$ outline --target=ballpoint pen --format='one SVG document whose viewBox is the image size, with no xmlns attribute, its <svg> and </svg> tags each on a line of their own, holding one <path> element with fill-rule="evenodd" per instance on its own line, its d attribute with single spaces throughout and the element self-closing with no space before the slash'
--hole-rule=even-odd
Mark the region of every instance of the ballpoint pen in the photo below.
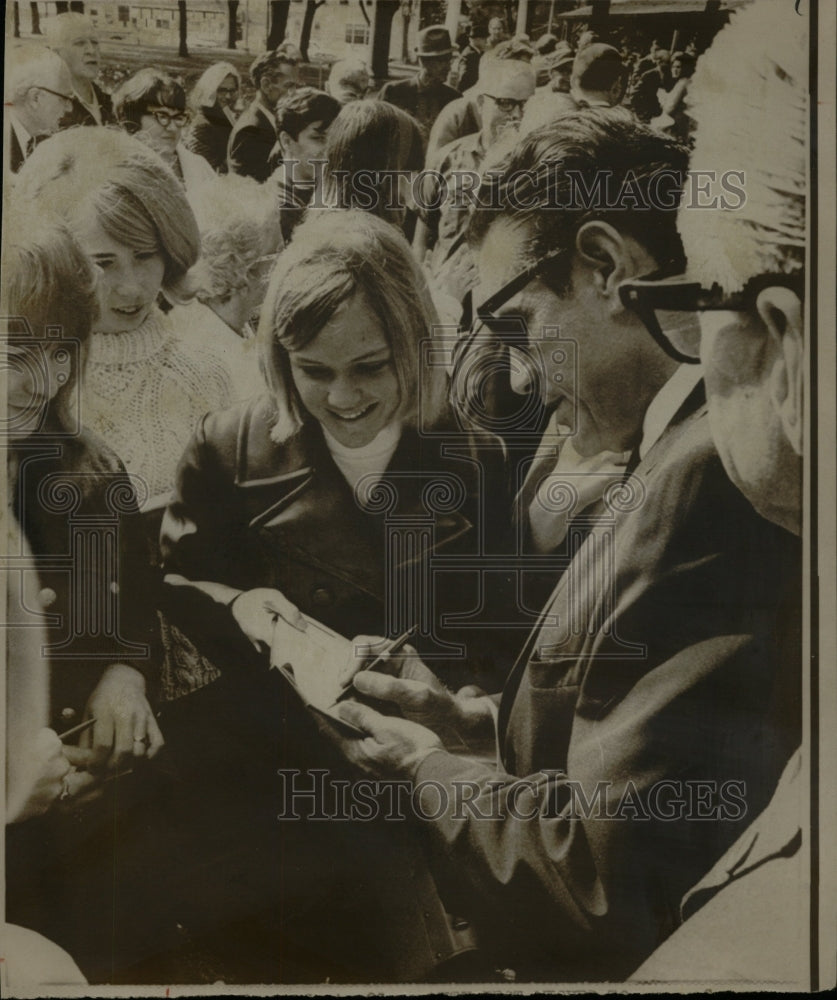
<svg viewBox="0 0 837 1000">
<path fill-rule="evenodd" d="M 362 668 L 364 671 L 369 670 L 373 670 L 385 662 L 394 653 L 399 651 L 406 643 L 410 637 L 416 630 L 417 626 L 413 625 L 406 631 L 393 640 L 379 653 L 374 658 L 367 667 Z M 351 679 L 349 684 L 342 690 L 335 700 L 335 705 L 347 697 L 354 691 Z"/>
</svg>

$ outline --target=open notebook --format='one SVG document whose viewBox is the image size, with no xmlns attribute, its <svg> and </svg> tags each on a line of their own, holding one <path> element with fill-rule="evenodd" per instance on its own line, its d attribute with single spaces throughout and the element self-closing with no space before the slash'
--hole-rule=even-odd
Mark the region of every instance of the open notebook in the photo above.
<svg viewBox="0 0 837 1000">
<path fill-rule="evenodd" d="M 341 672 L 353 655 L 353 643 L 309 616 L 303 615 L 308 626 L 304 632 L 290 625 L 278 617 L 275 623 L 271 651 L 271 667 L 280 670 L 309 708 L 357 734 L 362 732 L 340 718 L 336 710 L 338 700 L 342 700 L 348 688 L 340 681 Z"/>
</svg>

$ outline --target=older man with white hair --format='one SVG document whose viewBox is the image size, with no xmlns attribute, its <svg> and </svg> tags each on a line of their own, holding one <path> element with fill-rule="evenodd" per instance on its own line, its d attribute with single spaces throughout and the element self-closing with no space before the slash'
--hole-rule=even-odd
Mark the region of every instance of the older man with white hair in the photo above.
<svg viewBox="0 0 837 1000">
<path fill-rule="evenodd" d="M 517 132 L 527 102 L 535 92 L 535 73 L 529 63 L 510 59 L 498 59 L 486 54 L 481 63 L 477 89 L 476 104 L 481 122 L 480 130 L 452 142 L 438 152 L 436 162 L 430 162 L 422 199 L 423 219 L 417 227 L 414 244 L 419 254 L 432 249 L 431 273 L 438 274 L 460 242 L 468 217 L 469 199 L 462 190 L 463 186 L 474 188 L 486 156 L 503 137 Z"/>
<path fill-rule="evenodd" d="M 7 79 L 7 105 L 4 147 L 8 152 L 8 167 L 14 174 L 18 171 L 40 139 L 57 131 L 60 121 L 72 106 L 72 81 L 68 70 L 60 58 L 50 50 L 40 46 L 22 46 L 9 52 L 9 67 Z"/>
<path fill-rule="evenodd" d="M 678 224 L 688 262 L 688 276 L 640 291 L 649 306 L 697 313 L 700 333 L 688 340 L 675 331 L 671 339 L 703 362 L 712 435 L 728 476 L 762 516 L 798 535 L 801 531 L 805 353 L 803 310 L 805 280 L 808 102 L 807 21 L 781 0 L 767 0 L 737 14 L 700 59 L 690 93 L 690 111 L 697 123 L 691 170 L 730 169 L 745 171 L 747 202 L 735 210 L 697 211 L 681 207 Z M 809 989 L 809 864 L 802 817 L 806 810 L 801 749 L 790 760 L 768 807 L 684 898 L 680 907 L 685 923 L 633 976 L 634 980 L 696 982 L 704 985 L 755 982 L 783 983 L 791 991 Z M 797 705 L 801 696 L 792 667 L 799 659 L 799 638 L 792 631 L 786 642 L 787 704 Z M 802 582 L 790 575 L 775 586 L 798 592 Z M 727 95 L 719 112 L 717 94 Z"/>
<path fill-rule="evenodd" d="M 115 120 L 109 95 L 96 82 L 100 67 L 100 57 L 98 33 L 93 21 L 84 14 L 73 11 L 63 13 L 49 19 L 46 24 L 46 36 L 48 45 L 62 58 L 72 78 L 73 108 L 64 121 L 64 125 L 109 125 Z"/>
</svg>

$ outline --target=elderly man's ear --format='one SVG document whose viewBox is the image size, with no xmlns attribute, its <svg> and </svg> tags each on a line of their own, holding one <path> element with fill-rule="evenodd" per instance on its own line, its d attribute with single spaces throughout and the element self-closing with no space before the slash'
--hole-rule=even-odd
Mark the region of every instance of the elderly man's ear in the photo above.
<svg viewBox="0 0 837 1000">
<path fill-rule="evenodd" d="M 761 292 L 756 301 L 757 311 L 770 337 L 770 349 L 767 355 L 769 370 L 765 371 L 773 407 L 780 419 L 783 430 L 795 452 L 801 456 L 803 447 L 804 399 L 803 393 L 805 352 L 804 347 L 804 330 L 802 306 L 798 296 L 790 289 L 781 287 L 769 287 Z"/>
</svg>

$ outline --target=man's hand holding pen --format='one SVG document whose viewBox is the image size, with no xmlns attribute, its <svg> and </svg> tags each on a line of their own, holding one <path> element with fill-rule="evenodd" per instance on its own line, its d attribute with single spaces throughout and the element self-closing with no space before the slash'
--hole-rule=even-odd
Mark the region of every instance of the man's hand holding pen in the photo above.
<svg viewBox="0 0 837 1000">
<path fill-rule="evenodd" d="M 390 717 L 366 705 L 348 701 L 341 703 L 338 710 L 344 720 L 369 735 L 365 739 L 340 741 L 344 755 L 364 770 L 381 775 L 399 774 L 413 776 L 418 763 L 434 750 L 447 748 L 459 750 L 487 739 L 493 739 L 494 729 L 493 716 L 485 693 L 476 688 L 465 688 L 454 695 L 421 660 L 413 647 L 405 644 L 396 649 L 385 640 L 362 636 L 354 640 L 356 655 L 346 668 L 342 680 L 362 696 L 395 705 L 405 718 Z"/>
</svg>

